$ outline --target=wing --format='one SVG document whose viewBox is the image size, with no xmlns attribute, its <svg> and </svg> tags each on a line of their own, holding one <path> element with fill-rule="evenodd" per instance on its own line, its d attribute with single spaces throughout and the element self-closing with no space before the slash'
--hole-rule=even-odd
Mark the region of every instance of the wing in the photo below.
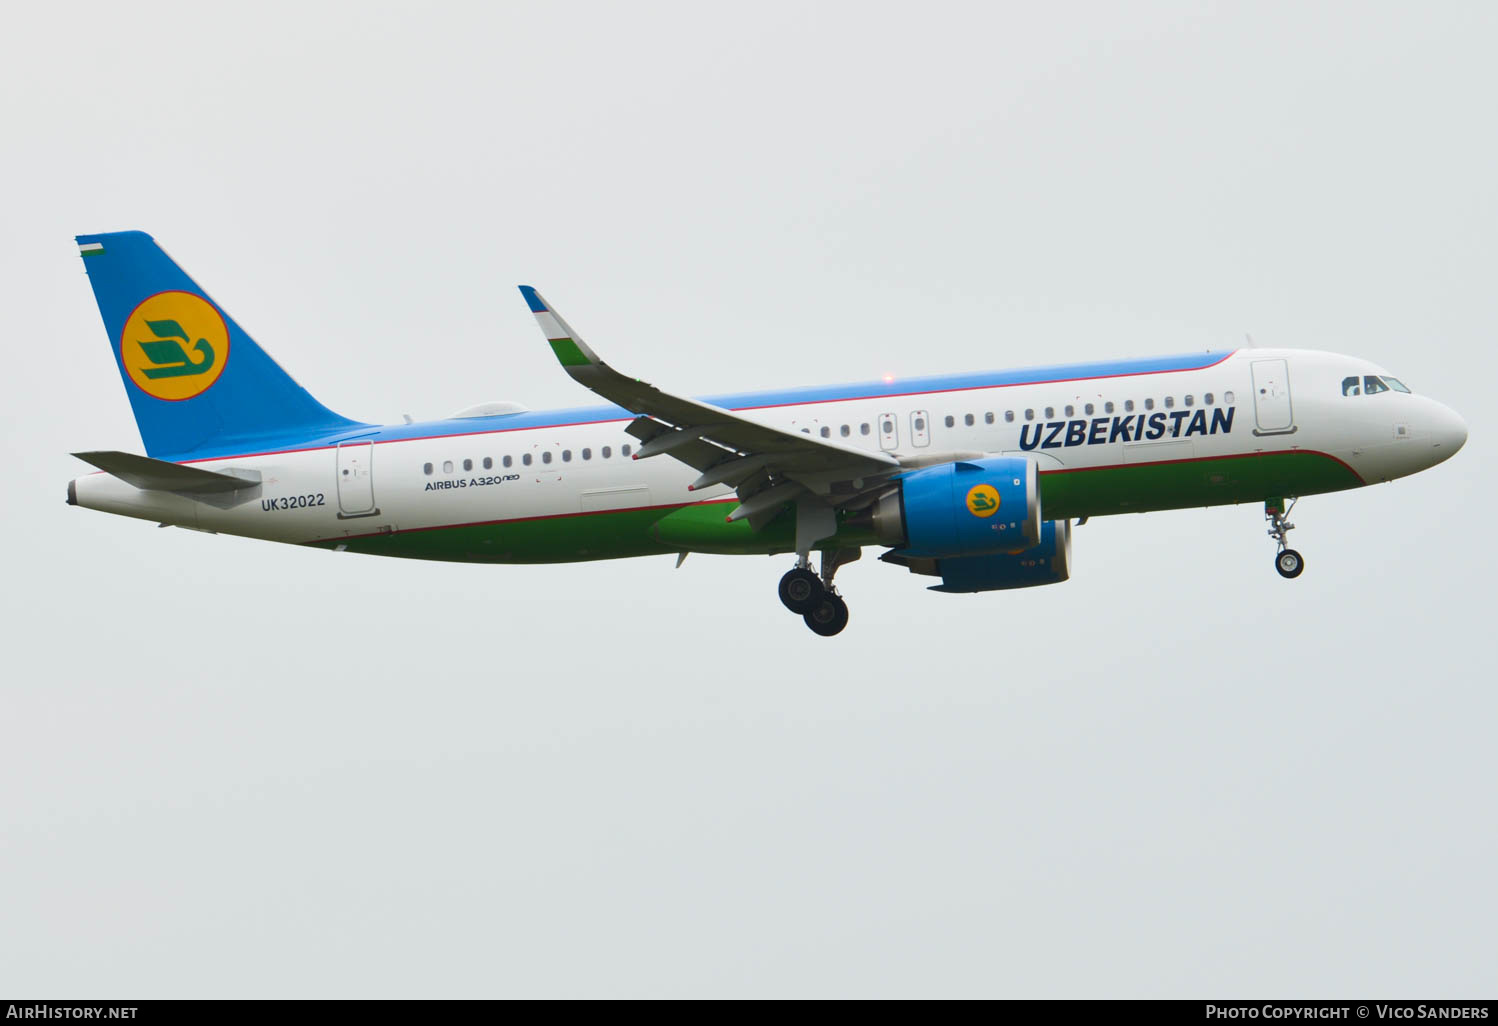
<svg viewBox="0 0 1498 1026">
<path fill-rule="evenodd" d="M 604 398 L 638 415 L 626 430 L 642 442 L 635 459 L 669 455 L 701 472 L 690 489 L 726 485 L 735 489 L 741 503 L 729 516 L 730 521 L 747 518 L 756 531 L 780 513 L 788 503 L 811 497 L 830 507 L 847 505 L 872 494 L 902 467 L 895 458 L 799 432 L 775 427 L 730 410 L 667 393 L 643 381 L 620 373 L 602 361 L 532 287 L 521 285 L 521 290 L 560 363 L 571 377 Z"/>
</svg>

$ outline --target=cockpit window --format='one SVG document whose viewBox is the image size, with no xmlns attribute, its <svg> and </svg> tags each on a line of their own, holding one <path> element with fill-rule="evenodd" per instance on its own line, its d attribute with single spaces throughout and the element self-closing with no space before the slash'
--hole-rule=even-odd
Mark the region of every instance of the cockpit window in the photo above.
<svg viewBox="0 0 1498 1026">
<path fill-rule="evenodd" d="M 1362 376 L 1349 376 L 1342 380 L 1342 396 L 1373 395 L 1390 391 L 1409 393 L 1409 389 L 1399 380 L 1387 376 L 1366 375 Z"/>
</svg>

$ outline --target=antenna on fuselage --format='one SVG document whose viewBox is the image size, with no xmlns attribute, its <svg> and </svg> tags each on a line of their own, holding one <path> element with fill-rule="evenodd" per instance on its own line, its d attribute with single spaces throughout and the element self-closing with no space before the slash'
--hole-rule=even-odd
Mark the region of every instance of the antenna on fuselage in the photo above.
<svg viewBox="0 0 1498 1026">
<path fill-rule="evenodd" d="M 1246 348 L 1255 348 L 1256 345 L 1250 333 L 1245 332 Z"/>
</svg>

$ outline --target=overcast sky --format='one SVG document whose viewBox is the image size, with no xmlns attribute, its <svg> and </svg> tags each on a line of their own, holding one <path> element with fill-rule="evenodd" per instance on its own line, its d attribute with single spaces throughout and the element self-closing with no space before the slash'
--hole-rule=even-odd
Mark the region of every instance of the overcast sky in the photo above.
<svg viewBox="0 0 1498 1026">
<path fill-rule="evenodd" d="M 11 17 L 0 39 L 5 512 L 10 534 L 0 620 L 0 993 L 62 997 L 670 995 L 1491 996 L 1498 988 L 1493 489 L 1498 7 L 1492 4 L 361 4 L 39 4 Z M 488 399 L 545 408 L 593 401 L 555 365 L 514 285 L 534 283 L 614 365 L 689 394 L 1221 348 L 1242 344 L 1326 348 L 1368 358 L 1465 415 L 1472 437 L 1458 457 L 1411 480 L 1302 502 L 1295 517 L 1305 576 L 1281 581 L 1256 507 L 1096 519 L 1076 531 L 1074 580 L 1049 589 L 955 597 L 869 557 L 838 576 L 853 619 L 838 639 L 817 639 L 774 598 L 787 558 L 693 556 L 546 567 L 470 566 L 374 559 L 173 530 L 62 505 L 78 449 L 142 449 L 72 235 L 125 229 L 147 230 L 302 383 L 336 411 L 365 420 L 436 417 Z"/>
</svg>

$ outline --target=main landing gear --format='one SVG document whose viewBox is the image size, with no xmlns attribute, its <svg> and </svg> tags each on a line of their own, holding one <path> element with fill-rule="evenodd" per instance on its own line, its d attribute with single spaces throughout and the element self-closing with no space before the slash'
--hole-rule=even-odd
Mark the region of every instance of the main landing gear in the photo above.
<svg viewBox="0 0 1498 1026">
<path fill-rule="evenodd" d="M 1277 543 L 1277 553 L 1275 559 L 1275 568 L 1280 575 L 1287 579 L 1297 578 L 1304 570 L 1304 559 L 1297 551 L 1287 547 L 1287 534 L 1296 526 L 1287 519 L 1297 500 L 1292 499 L 1287 507 L 1282 500 L 1268 500 L 1265 504 L 1265 516 L 1270 524 L 1268 534 Z"/>
<path fill-rule="evenodd" d="M 791 612 L 801 615 L 808 628 L 820 636 L 829 637 L 840 633 L 847 625 L 849 618 L 848 607 L 832 583 L 836 571 L 841 565 L 859 558 L 860 549 L 823 551 L 822 572 L 820 576 L 810 569 L 809 554 L 800 554 L 797 565 L 783 576 L 779 585 L 780 600 Z"/>
</svg>

